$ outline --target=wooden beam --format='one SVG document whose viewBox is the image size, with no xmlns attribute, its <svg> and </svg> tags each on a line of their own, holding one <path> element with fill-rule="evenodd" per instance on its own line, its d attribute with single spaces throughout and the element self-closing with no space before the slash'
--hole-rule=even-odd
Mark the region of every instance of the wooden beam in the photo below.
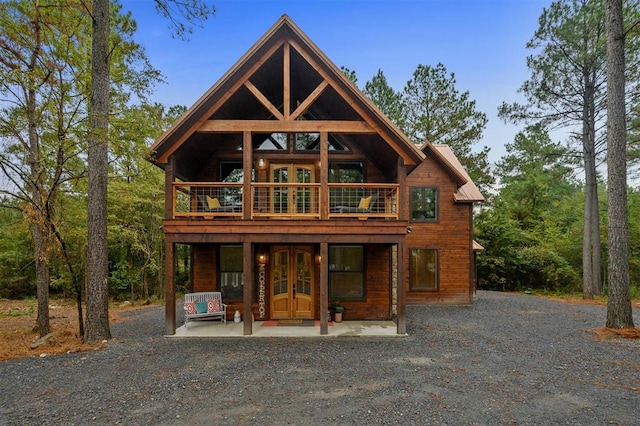
<svg viewBox="0 0 640 426">
<path fill-rule="evenodd" d="M 197 132 L 198 128 L 216 111 L 234 95 L 237 91 L 253 74 L 257 70 L 270 58 L 272 54 L 282 46 L 285 40 L 280 40 L 265 52 L 260 59 L 253 64 L 229 89 L 225 90 L 221 97 L 208 109 L 201 115 L 199 119 L 184 132 L 177 139 L 168 150 L 158 157 L 157 163 L 166 163 L 169 156 L 175 152 L 194 132 Z M 237 71 L 234 67 L 225 74 L 217 84 L 204 94 L 192 109 L 197 109 L 196 105 L 199 107 L 209 96 L 219 90 L 221 85 L 226 82 L 225 77 L 231 76 Z"/>
<path fill-rule="evenodd" d="M 175 180 L 175 174 L 176 164 L 175 157 L 173 155 L 169 157 L 167 165 L 165 168 L 165 199 L 164 218 L 169 219 L 173 218 L 173 202 L 174 198 L 173 189 L 173 183 Z"/>
<path fill-rule="evenodd" d="M 165 241 L 165 335 L 174 335 L 176 331 L 176 310 L 175 287 L 175 244 L 167 238 Z"/>
<path fill-rule="evenodd" d="M 355 103 L 351 102 L 349 104 L 370 126 L 373 129 L 400 155 L 404 157 L 407 164 L 415 164 L 415 161 L 408 156 L 402 147 L 400 147 L 394 138 L 393 138 L 379 126 L 375 124 L 367 112 L 361 107 Z M 320 75 L 324 80 L 328 81 L 333 89 L 345 100 L 352 98 L 352 96 L 346 93 L 319 64 L 296 43 L 294 41 L 290 41 L 291 44 L 296 50 Z"/>
<path fill-rule="evenodd" d="M 243 134 L 243 174 L 246 178 L 243 179 L 243 219 L 248 220 L 251 216 L 252 203 L 251 188 L 251 175 L 253 167 L 252 158 L 253 153 L 251 132 L 245 131 Z"/>
<path fill-rule="evenodd" d="M 251 247 L 251 242 L 247 241 L 244 241 L 243 246 L 243 320 L 243 335 L 251 335 L 253 322 L 252 317 L 253 270 L 252 272 L 253 259 Z"/>
<path fill-rule="evenodd" d="M 257 98 L 260 103 L 264 106 L 279 120 L 284 120 L 284 117 L 280 111 L 271 103 L 267 97 L 262 94 L 262 93 L 251 81 L 247 80 L 244 84 L 247 89 Z"/>
<path fill-rule="evenodd" d="M 329 84 L 325 79 L 314 90 L 296 109 L 291 115 L 288 119 L 295 120 L 305 112 L 309 107 L 324 91 Z"/>
<path fill-rule="evenodd" d="M 406 312 L 405 277 L 405 271 L 407 270 L 405 258 L 405 252 L 406 246 L 404 242 L 402 242 L 397 244 L 397 284 L 396 288 L 397 294 L 397 334 L 406 334 Z"/>
<path fill-rule="evenodd" d="M 270 133 L 284 133 L 288 132 L 309 133 L 324 131 L 335 133 L 362 133 L 373 134 L 377 132 L 370 125 L 363 121 L 321 120 L 308 120 L 290 121 L 268 120 L 208 120 L 201 125 L 197 132 L 204 133 L 233 133 L 245 131 Z"/>
<path fill-rule="evenodd" d="M 398 219 L 404 221 L 408 221 L 408 202 L 407 197 L 410 198 L 410 194 L 407 193 L 408 190 L 406 184 L 406 167 L 402 157 L 398 157 L 397 164 L 396 181 L 399 187 L 397 195 L 398 204 Z"/>
<path fill-rule="evenodd" d="M 320 245 L 320 335 L 328 335 L 328 267 L 329 263 L 328 244 L 327 242 L 321 242 Z"/>
<path fill-rule="evenodd" d="M 404 239 L 405 235 L 339 235 L 335 236 L 325 235 L 284 234 L 271 234 L 270 233 L 250 235 L 252 243 L 265 243 L 294 244 L 303 242 L 311 244 L 326 241 L 330 243 L 341 244 L 351 243 L 358 244 L 395 244 Z M 198 233 L 195 228 L 192 232 L 173 234 L 172 238 L 178 243 L 192 244 L 203 243 L 238 244 L 249 238 L 248 234 L 228 233 L 230 234 L 216 234 L 210 233 L 208 234 Z M 406 235 L 406 227 L 402 229 Z M 371 229 L 370 232 L 375 232 L 375 229 Z"/>
<path fill-rule="evenodd" d="M 329 171 L 328 140 L 328 132 L 320 132 L 320 197 L 321 195 L 320 204 L 321 208 L 320 215 L 320 219 L 324 220 L 328 219 L 329 213 L 329 198 L 328 177 Z"/>
<path fill-rule="evenodd" d="M 290 87 L 290 46 L 288 42 L 284 42 L 283 69 L 283 103 L 284 119 L 289 120 L 290 118 L 290 104 L 291 100 Z"/>
</svg>

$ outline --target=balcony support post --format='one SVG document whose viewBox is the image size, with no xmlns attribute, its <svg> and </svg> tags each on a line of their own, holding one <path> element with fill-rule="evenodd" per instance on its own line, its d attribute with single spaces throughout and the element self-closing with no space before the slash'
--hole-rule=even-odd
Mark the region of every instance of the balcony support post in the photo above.
<svg viewBox="0 0 640 426">
<path fill-rule="evenodd" d="M 407 203 L 405 199 L 407 195 L 406 192 L 406 168 L 402 157 L 398 157 L 397 166 L 397 179 L 398 189 L 396 199 L 398 211 L 397 210 L 398 219 L 404 221 L 408 220 L 408 210 Z"/>
<path fill-rule="evenodd" d="M 328 132 L 322 130 L 320 133 L 320 199 L 319 197 L 320 209 L 319 214 L 321 220 L 327 220 L 329 213 L 329 200 L 328 177 L 328 172 L 329 168 L 328 161 Z"/>
<path fill-rule="evenodd" d="M 250 131 L 243 131 L 243 177 L 244 175 L 242 192 L 243 208 L 243 219 L 247 220 L 251 218 L 252 212 L 251 204 L 252 199 L 251 188 L 251 179 L 253 167 L 253 158 L 252 139 Z"/>
<path fill-rule="evenodd" d="M 175 192 L 173 184 L 175 180 L 175 173 L 176 165 L 175 156 L 171 155 L 168 159 L 168 161 L 165 167 L 165 205 L 164 218 L 169 219 L 173 218 L 174 212 Z"/>
</svg>

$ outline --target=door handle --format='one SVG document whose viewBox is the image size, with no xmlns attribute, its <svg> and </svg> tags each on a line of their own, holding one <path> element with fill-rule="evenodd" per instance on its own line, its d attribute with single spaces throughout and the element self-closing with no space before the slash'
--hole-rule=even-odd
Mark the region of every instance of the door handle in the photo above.
<svg viewBox="0 0 640 426">
<path fill-rule="evenodd" d="M 292 298 L 295 299 L 296 297 L 296 284 L 294 283 L 292 287 Z"/>
</svg>

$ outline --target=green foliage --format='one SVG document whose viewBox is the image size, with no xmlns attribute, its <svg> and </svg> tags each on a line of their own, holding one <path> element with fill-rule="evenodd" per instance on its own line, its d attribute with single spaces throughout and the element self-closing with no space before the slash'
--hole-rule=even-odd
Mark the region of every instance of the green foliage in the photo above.
<svg viewBox="0 0 640 426">
<path fill-rule="evenodd" d="M 487 123 L 486 114 L 477 110 L 475 101 L 470 99 L 469 91 L 460 93 L 456 87 L 455 75 L 448 72 L 443 64 L 439 63 L 434 67 L 423 65 L 418 66 L 402 92 L 397 92 L 391 88 L 381 70 L 365 85 L 365 93 L 374 103 L 384 113 L 417 145 L 422 145 L 427 141 L 438 144 L 446 144 L 450 146 L 480 190 L 486 192 L 493 181 L 488 158 L 489 148 L 484 147 L 477 151 L 473 145 L 479 141 Z"/>
<path fill-rule="evenodd" d="M 1 198 L 0 203 L 0 298 L 19 299 L 35 294 L 35 274 L 33 263 L 32 249 L 29 240 L 29 233 L 28 228 L 23 221 L 21 212 L 16 208 L 16 204 L 7 198 Z"/>
<path fill-rule="evenodd" d="M 566 148 L 551 142 L 546 132 L 536 126 L 517 135 L 513 143 L 506 146 L 508 154 L 501 159 L 496 169 L 503 185 L 498 196 L 493 197 L 486 209 L 480 213 L 476 221 L 476 238 L 486 249 L 478 258 L 478 273 L 482 288 L 505 290 L 542 289 L 553 291 L 576 291 L 580 286 L 581 248 L 581 207 L 583 195 L 580 186 L 575 183 L 567 163 Z"/>
<path fill-rule="evenodd" d="M 395 124 L 400 128 L 404 127 L 406 120 L 405 116 L 407 109 L 403 106 L 402 92 L 396 92 L 393 88 L 389 86 L 386 78 L 382 70 L 378 70 L 377 74 L 369 81 L 365 83 L 364 92 L 367 97 Z"/>
</svg>

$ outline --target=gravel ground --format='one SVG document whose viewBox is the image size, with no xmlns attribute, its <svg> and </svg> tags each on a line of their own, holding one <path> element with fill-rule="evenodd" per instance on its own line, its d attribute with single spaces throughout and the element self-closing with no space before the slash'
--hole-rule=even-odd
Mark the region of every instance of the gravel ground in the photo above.
<svg viewBox="0 0 640 426">
<path fill-rule="evenodd" d="M 636 340 L 598 340 L 589 330 L 605 324 L 605 307 L 567 304 L 530 296 L 479 291 L 474 307 L 409 306 L 406 338 L 222 339 L 170 339 L 162 337 L 164 324 L 162 308 L 155 307 L 133 312 L 130 320 L 112 325 L 113 340 L 105 350 L 0 362 L 0 425 L 103 425 L 242 424 L 251 425 L 380 424 L 495 425 L 499 424 L 636 425 L 640 423 L 640 342 Z M 640 324 L 636 310 L 635 323 Z"/>
</svg>

